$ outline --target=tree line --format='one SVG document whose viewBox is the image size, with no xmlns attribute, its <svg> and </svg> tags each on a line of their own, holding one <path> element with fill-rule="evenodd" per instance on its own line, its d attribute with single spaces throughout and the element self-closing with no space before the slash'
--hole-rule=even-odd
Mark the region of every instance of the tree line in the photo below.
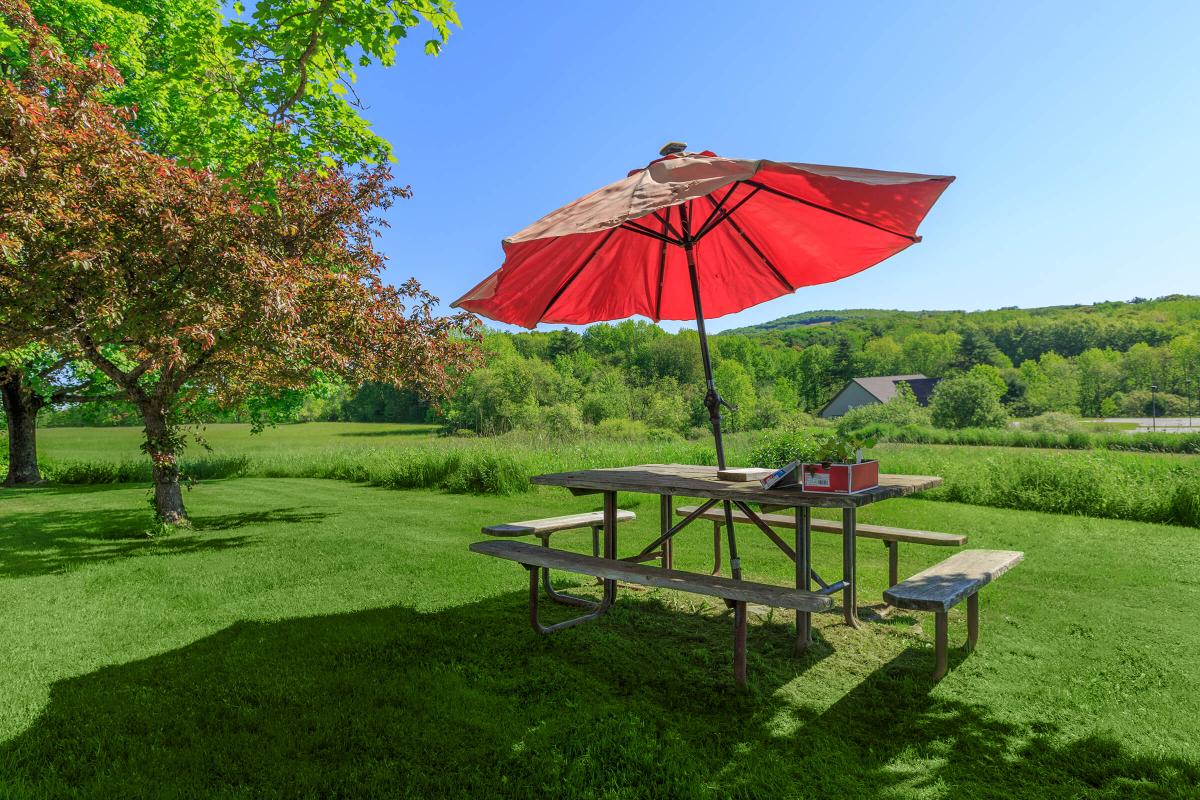
<svg viewBox="0 0 1200 800">
<path fill-rule="evenodd" d="M 851 378 L 863 376 L 917 374 L 940 378 L 973 378 L 945 386 L 947 409 L 951 393 L 996 394 L 997 406 L 944 413 L 939 418 L 952 427 L 955 419 L 1002 425 L 1007 416 L 1027 417 L 1054 411 L 1091 417 L 1148 415 L 1183 414 L 1200 403 L 1200 297 L 1174 296 L 1157 300 L 1044 309 L 976 312 L 814 312 L 792 322 L 723 333 L 711 338 L 718 388 L 739 409 L 727 417 L 731 431 L 778 427 L 816 415 Z M 429 418 L 485 435 L 517 428 L 573 429 L 610 420 L 633 420 L 653 429 L 682 434 L 705 424 L 699 347 L 694 330 L 670 334 L 649 322 L 627 321 L 612 325 L 594 325 L 580 333 L 570 330 L 524 333 L 491 332 L 485 337 L 486 365 L 470 375 L 441 411 Z"/>
</svg>

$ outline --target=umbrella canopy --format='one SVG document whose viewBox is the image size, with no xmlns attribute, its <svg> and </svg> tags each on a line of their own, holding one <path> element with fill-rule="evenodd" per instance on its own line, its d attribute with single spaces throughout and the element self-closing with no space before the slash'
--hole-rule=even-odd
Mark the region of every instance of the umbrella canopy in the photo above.
<svg viewBox="0 0 1200 800">
<path fill-rule="evenodd" d="M 732 313 L 810 285 L 838 280 L 874 265 L 920 240 L 915 230 L 953 177 L 722 157 L 708 152 L 671 154 L 553 212 L 504 241 L 504 265 L 452 305 L 493 319 L 530 328 L 541 322 L 580 324 L 642 315 L 655 321 L 697 319 L 697 304 L 710 319 Z M 689 251 L 695 264 L 700 304 L 696 303 L 689 268 Z"/>
<path fill-rule="evenodd" d="M 451 305 L 497 320 L 530 328 L 541 322 L 581 324 L 640 315 L 656 320 L 696 320 L 707 389 L 704 400 L 713 429 L 718 470 L 725 468 L 720 408 L 727 405 L 716 390 L 704 323 L 705 315 L 720 317 L 813 284 L 830 282 L 866 269 L 919 241 L 916 228 L 953 178 L 828 166 L 721 158 L 712 152 L 684 153 L 682 144 L 671 143 L 661 151 L 665 157 L 546 216 L 503 242 L 506 256 L 503 266 Z M 723 503 L 733 578 L 741 578 L 730 502 Z"/>
</svg>

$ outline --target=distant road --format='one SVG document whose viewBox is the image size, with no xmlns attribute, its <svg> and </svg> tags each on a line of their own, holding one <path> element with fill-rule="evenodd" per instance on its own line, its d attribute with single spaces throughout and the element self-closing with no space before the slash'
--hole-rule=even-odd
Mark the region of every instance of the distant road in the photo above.
<svg viewBox="0 0 1200 800">
<path fill-rule="evenodd" d="M 1157 430 L 1163 432 L 1175 432 L 1179 433 L 1194 432 L 1200 432 L 1200 415 L 1190 418 L 1186 417 L 1158 417 L 1156 423 L 1151 417 L 1133 418 L 1106 418 L 1099 420 L 1103 422 L 1124 423 L 1133 423 L 1138 425 L 1138 431 Z"/>
</svg>

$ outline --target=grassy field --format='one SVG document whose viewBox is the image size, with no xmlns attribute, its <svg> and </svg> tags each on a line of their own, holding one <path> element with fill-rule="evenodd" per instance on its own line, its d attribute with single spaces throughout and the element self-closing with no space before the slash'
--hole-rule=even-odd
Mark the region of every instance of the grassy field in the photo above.
<svg viewBox="0 0 1200 800">
<path fill-rule="evenodd" d="M 143 539 L 145 486 L 51 487 L 0 491 L 0 797 L 377 796 L 381 797 L 776 798 L 1195 798 L 1200 792 L 1200 658 L 1195 620 L 1200 609 L 1200 538 L 1184 528 L 905 500 L 867 508 L 863 520 L 969 533 L 972 546 L 1024 549 L 1028 560 L 983 594 L 981 648 L 967 659 L 952 650 L 952 672 L 939 685 L 930 683 L 932 618 L 914 613 L 873 618 L 884 584 L 885 550 L 862 543 L 860 561 L 865 627 L 851 632 L 832 614 L 817 616 L 817 645 L 804 659 L 793 658 L 787 614 L 756 616 L 750 632 L 750 691 L 742 695 L 731 686 L 731 619 L 713 604 L 663 591 L 625 591 L 607 618 L 542 639 L 527 629 L 523 570 L 466 552 L 483 523 L 596 508 L 596 500 L 545 489 L 507 498 L 391 490 L 323 480 L 246 478 L 202 483 L 187 495 L 196 529 L 154 541 Z M 740 541 L 748 577 L 786 583 L 790 566 L 761 535 L 743 528 Z M 623 553 L 654 535 L 656 502 L 623 495 L 640 519 L 622 530 Z M 682 533 L 676 556 L 683 568 L 709 564 L 709 528 Z M 946 555 L 929 547 L 901 551 L 901 570 L 908 575 Z M 819 535 L 813 549 L 817 568 L 838 564 L 838 539 Z M 965 624 L 962 612 L 952 614 L 952 643 L 962 643 Z"/>
<path fill-rule="evenodd" d="M 529 475 L 562 470 L 652 462 L 715 463 L 712 442 L 674 440 L 650 442 L 514 433 L 495 438 L 439 438 L 429 426 L 328 423 L 283 426 L 254 435 L 244 425 L 215 425 L 204 432 L 212 452 L 193 445 L 184 458 L 184 473 L 200 479 L 239 477 L 327 478 L 399 489 L 431 488 L 463 493 L 513 494 L 529 491 Z M 926 498 L 997 507 L 1035 510 L 1200 527 L 1200 461 L 1195 456 L 1158 453 L 1122 453 L 1102 450 L 1074 451 L 887 443 L 872 450 L 885 471 L 943 476 L 946 485 Z M 61 483 L 86 485 L 149 481 L 150 462 L 138 452 L 139 431 L 126 429 L 47 429 L 40 432 L 44 476 Z M 748 466 L 758 443 L 770 433 L 730 435 L 727 448 L 732 466 Z"/>
</svg>

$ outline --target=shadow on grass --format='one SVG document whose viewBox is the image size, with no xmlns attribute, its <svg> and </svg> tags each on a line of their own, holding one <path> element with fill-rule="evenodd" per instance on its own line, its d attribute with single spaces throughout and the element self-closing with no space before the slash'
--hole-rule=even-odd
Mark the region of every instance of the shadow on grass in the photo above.
<svg viewBox="0 0 1200 800">
<path fill-rule="evenodd" d="M 1069 741 L 1047 726 L 1032 730 L 1001 721 L 984 708 L 930 694 L 928 651 L 905 651 L 831 703 L 807 703 L 803 698 L 819 689 L 821 655 L 790 659 L 787 626 L 770 624 L 752 628 L 751 691 L 739 694 L 730 684 L 729 621 L 679 612 L 647 599 L 617 605 L 607 620 L 541 639 L 525 626 L 523 592 L 431 613 L 396 607 L 267 623 L 243 622 L 172 652 L 57 682 L 42 715 L 28 730 L 0 747 L 0 768 L 14 796 L 179 797 L 210 793 L 244 796 L 528 797 L 996 797 L 1192 797 L 1200 775 L 1195 763 L 1133 756 L 1118 742 L 1097 737 Z"/>
<path fill-rule="evenodd" d="M 311 522 L 323 519 L 328 514 L 291 508 L 282 508 L 236 514 L 194 516 L 192 530 L 180 530 L 168 536 L 151 539 L 145 534 L 152 521 L 152 514 L 147 510 L 106 510 L 3 513 L 0 517 L 0 577 L 20 577 L 59 573 L 90 564 L 141 555 L 169 555 L 224 550 L 249 544 L 255 537 L 251 534 L 216 536 L 211 534 L 234 530 L 250 524 Z"/>
<path fill-rule="evenodd" d="M 0 487 L 0 503 L 36 496 L 56 496 L 69 494 L 74 495 L 113 491 L 126 491 L 130 489 L 148 488 L 152 485 L 147 482 L 121 483 L 65 484 L 46 482 L 35 486 Z"/>
</svg>

